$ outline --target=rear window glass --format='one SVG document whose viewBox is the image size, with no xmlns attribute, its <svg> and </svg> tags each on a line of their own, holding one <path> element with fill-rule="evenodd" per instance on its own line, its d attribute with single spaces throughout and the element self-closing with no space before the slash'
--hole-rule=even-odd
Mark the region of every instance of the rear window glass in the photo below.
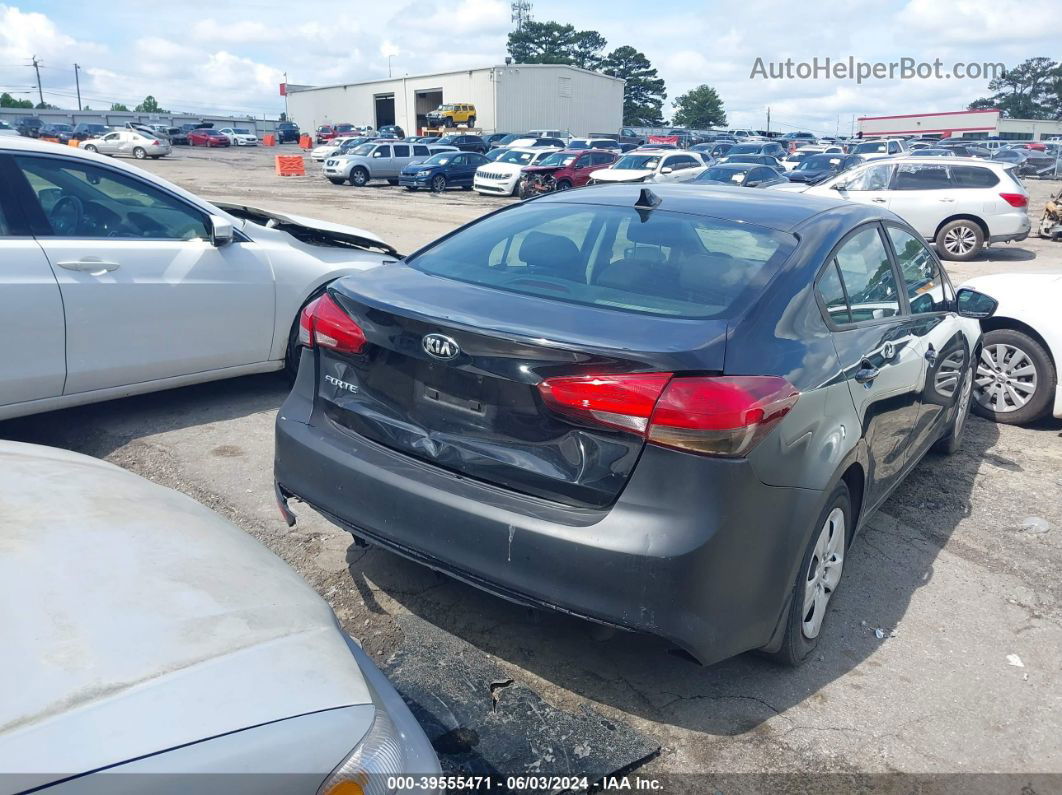
<svg viewBox="0 0 1062 795">
<path fill-rule="evenodd" d="M 647 314 L 697 318 L 726 318 L 745 306 L 763 286 L 796 244 L 788 234 L 743 223 L 656 210 L 644 218 L 632 207 L 592 206 L 566 203 L 525 207 L 491 216 L 407 260 L 409 265 L 426 273 L 503 290 L 579 304 Z"/>
<path fill-rule="evenodd" d="M 974 188 L 990 188 L 995 186 L 999 183 L 999 179 L 990 169 L 974 166 L 967 166 L 951 165 L 950 171 L 953 182 L 957 187 Z"/>
</svg>

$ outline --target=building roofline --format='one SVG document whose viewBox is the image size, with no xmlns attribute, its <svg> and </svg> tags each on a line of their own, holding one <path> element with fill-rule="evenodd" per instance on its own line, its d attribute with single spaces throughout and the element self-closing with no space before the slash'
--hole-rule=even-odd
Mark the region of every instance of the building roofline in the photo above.
<svg viewBox="0 0 1062 795">
<path fill-rule="evenodd" d="M 392 83 L 397 81 L 438 77 L 484 71 L 491 71 L 513 69 L 560 68 L 591 75 L 601 78 L 625 83 L 624 79 L 566 64 L 520 64 L 514 63 L 450 70 L 443 72 L 411 74 L 392 77 L 324 85 L 299 87 L 289 84 L 288 89 L 289 94 L 294 94 L 320 90 L 384 83 Z"/>
<path fill-rule="evenodd" d="M 961 115 L 979 113 L 1000 113 L 999 109 L 979 109 L 977 110 L 970 110 L 954 111 L 931 113 L 905 114 L 900 115 L 872 116 L 858 117 L 857 121 L 883 120 L 894 119 L 917 118 L 956 115 Z"/>
</svg>

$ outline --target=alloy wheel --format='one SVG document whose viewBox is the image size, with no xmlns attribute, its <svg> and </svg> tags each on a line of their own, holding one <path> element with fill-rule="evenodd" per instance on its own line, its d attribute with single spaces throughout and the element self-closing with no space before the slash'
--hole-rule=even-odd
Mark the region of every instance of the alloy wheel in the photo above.
<svg viewBox="0 0 1062 795">
<path fill-rule="evenodd" d="M 838 506 L 829 513 L 817 539 L 806 575 L 802 619 L 802 629 L 804 636 L 810 640 L 816 638 L 821 628 L 828 603 L 840 580 L 844 562 L 845 540 L 845 513 Z"/>
<path fill-rule="evenodd" d="M 967 254 L 975 248 L 977 244 L 977 237 L 973 229 L 965 225 L 958 225 L 949 230 L 944 237 L 943 244 L 945 249 L 951 254 L 958 256 L 962 256 Z"/>
<path fill-rule="evenodd" d="M 1010 344 L 1000 343 L 984 347 L 978 363 L 976 381 L 977 388 L 976 397 L 978 403 L 988 410 L 1000 413 L 1012 412 L 1024 407 L 1037 391 L 1038 377 L 1035 365 L 1025 352 Z"/>
</svg>

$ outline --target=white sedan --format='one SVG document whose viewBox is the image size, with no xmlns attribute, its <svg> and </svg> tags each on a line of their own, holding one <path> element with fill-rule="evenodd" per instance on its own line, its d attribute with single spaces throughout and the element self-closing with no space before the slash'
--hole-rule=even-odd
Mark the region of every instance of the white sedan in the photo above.
<svg viewBox="0 0 1062 795">
<path fill-rule="evenodd" d="M 7 347 L 0 361 L 0 419 L 246 374 L 297 368 L 297 319 L 303 306 L 336 278 L 398 259 L 394 249 L 372 234 L 350 227 L 247 207 L 213 204 L 138 168 L 88 152 L 22 138 L 0 138 L 0 331 Z"/>
<path fill-rule="evenodd" d="M 205 795 L 328 795 L 384 791 L 384 778 L 408 774 L 417 793 L 416 778 L 440 774 L 439 762 L 425 734 L 391 684 L 341 628 L 330 607 L 282 561 L 247 534 L 187 496 L 152 483 L 110 463 L 54 448 L 0 441 L 0 498 L 5 520 L 0 531 L 0 604 L 0 632 L 5 646 L 0 665 L 0 774 L 3 792 L 37 791 L 110 795 L 201 793 Z"/>
<path fill-rule="evenodd" d="M 643 182 L 656 183 L 679 182 L 688 182 L 694 179 L 707 169 L 706 155 L 695 151 L 673 150 L 654 150 L 647 148 L 627 153 L 614 162 L 610 167 L 592 172 L 589 184 Z"/>
<path fill-rule="evenodd" d="M 1062 419 L 1062 382 L 1059 377 L 1062 360 L 1062 320 L 1057 309 L 1062 303 L 1062 273 L 1007 273 L 977 277 L 962 285 L 994 298 L 999 303 L 992 317 L 982 322 L 983 348 L 976 375 L 974 412 L 1001 423 L 1014 424 L 1031 422 L 1049 415 Z"/>
<path fill-rule="evenodd" d="M 241 128 L 225 127 L 218 131 L 227 138 L 232 146 L 257 146 L 259 142 L 257 135 L 249 129 L 245 128 Z"/>
</svg>

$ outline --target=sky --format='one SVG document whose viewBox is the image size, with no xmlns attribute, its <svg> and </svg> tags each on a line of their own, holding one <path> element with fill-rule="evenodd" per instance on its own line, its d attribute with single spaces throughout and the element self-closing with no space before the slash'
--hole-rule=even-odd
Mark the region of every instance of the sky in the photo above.
<svg viewBox="0 0 1062 795">
<path fill-rule="evenodd" d="M 402 0 L 298 3 L 289 0 L 183 0 L 176 3 L 121 0 L 87 3 L 77 0 L 0 0 L 0 90 L 37 101 L 36 78 L 29 59 L 38 56 L 45 101 L 64 107 L 76 107 L 73 63 L 79 63 L 83 103 L 100 110 L 117 101 L 132 107 L 150 93 L 168 110 L 276 116 L 284 107 L 277 87 L 286 74 L 291 83 L 319 85 L 387 77 L 389 61 L 395 77 L 502 63 L 507 34 L 512 28 L 509 3 L 503 0 Z M 751 79 L 757 57 L 769 62 L 854 59 L 865 62 L 942 61 L 945 73 L 956 63 L 1001 63 L 1010 68 L 1033 56 L 1059 56 L 1055 0 L 882 0 L 871 4 L 808 0 L 797 4 L 744 0 L 724 3 L 675 0 L 658 6 L 641 0 L 599 2 L 533 0 L 532 17 L 599 31 L 608 41 L 608 49 L 628 44 L 645 53 L 668 85 L 664 116 L 670 118 L 674 98 L 705 82 L 722 96 L 730 127 L 764 128 L 769 106 L 772 129 L 848 134 L 857 116 L 960 110 L 975 98 L 988 95 L 986 79 L 872 79 L 860 84 L 848 79 Z"/>
</svg>

